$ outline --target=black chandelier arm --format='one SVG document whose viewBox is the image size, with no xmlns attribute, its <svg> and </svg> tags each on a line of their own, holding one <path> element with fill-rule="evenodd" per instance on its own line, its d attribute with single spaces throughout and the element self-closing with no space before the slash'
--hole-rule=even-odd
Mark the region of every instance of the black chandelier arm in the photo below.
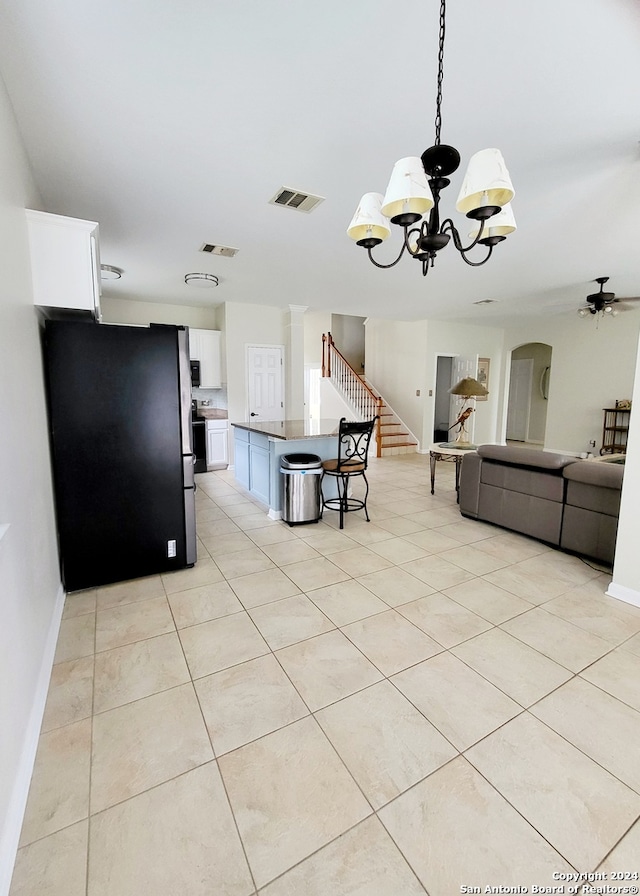
<svg viewBox="0 0 640 896">
<path fill-rule="evenodd" d="M 404 228 L 404 244 L 406 249 L 410 255 L 414 256 L 418 255 L 421 251 L 417 245 L 415 251 L 411 249 L 410 241 L 410 237 L 415 234 L 416 236 L 416 243 L 419 238 L 424 235 L 425 226 L 424 224 L 420 227 L 410 229 L 407 227 Z"/>
<path fill-rule="evenodd" d="M 373 256 L 371 247 L 367 247 L 367 250 L 370 261 L 377 267 L 382 269 L 386 269 L 394 267 L 398 263 L 402 257 L 404 253 L 406 248 L 408 247 L 406 241 L 403 244 L 399 254 L 396 259 L 392 262 L 387 264 L 383 264 L 376 261 Z"/>
<path fill-rule="evenodd" d="M 481 261 L 471 261 L 466 254 L 478 244 L 483 235 L 484 229 L 484 220 L 480 220 L 480 229 L 475 239 L 467 247 L 463 247 L 460 238 L 459 233 L 451 219 L 448 219 L 443 222 L 440 233 L 450 232 L 455 246 L 465 263 L 471 266 L 481 266 L 487 262 L 491 256 L 493 249 L 493 245 L 489 245 L 487 254 Z"/>
<path fill-rule="evenodd" d="M 488 249 L 487 255 L 480 261 L 472 261 L 467 258 L 464 252 L 461 251 L 461 256 L 463 260 L 466 263 L 471 266 L 481 266 L 487 262 L 491 256 L 493 249 L 493 244 Z"/>
<path fill-rule="evenodd" d="M 477 245 L 484 234 L 484 220 L 480 220 L 480 229 L 476 237 L 468 246 L 464 247 L 462 245 L 459 233 L 452 220 L 453 219 L 446 219 L 443 223 L 440 229 L 440 233 L 445 233 L 450 232 L 455 246 L 458 251 L 463 254 L 468 252 Z"/>
</svg>

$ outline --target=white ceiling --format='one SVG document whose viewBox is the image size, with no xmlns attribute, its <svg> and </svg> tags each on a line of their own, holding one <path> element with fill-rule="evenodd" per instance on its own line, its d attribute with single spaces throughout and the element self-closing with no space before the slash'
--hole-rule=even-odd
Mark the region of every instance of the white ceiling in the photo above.
<svg viewBox="0 0 640 896">
<path fill-rule="evenodd" d="M 395 269 L 380 272 L 345 233 L 362 192 L 384 190 L 395 160 L 420 153 L 433 142 L 439 1 L 395 0 L 187 0 L 0 0 L 0 65 L 47 211 L 100 222 L 102 262 L 124 269 L 122 280 L 103 284 L 106 296 L 188 305 L 238 301 L 400 319 L 453 318 L 499 324 L 552 307 L 553 313 L 573 314 L 599 274 L 611 276 L 608 287 L 620 296 L 640 294 L 640 2 L 629 0 L 450 0 L 447 15 L 442 140 L 459 148 L 463 161 L 442 201 L 444 216 L 452 216 L 466 238 L 468 222 L 455 211 L 455 201 L 469 155 L 490 145 L 502 149 L 516 189 L 513 205 L 519 231 L 497 247 L 485 268 L 467 267 L 450 244 L 425 280 L 413 259 L 404 258 Z M 267 202 L 282 185 L 327 197 L 310 215 L 271 205 Z M 197 290 L 184 285 L 185 272 L 210 271 L 221 278 L 217 290 Z M 210 257 L 197 251 L 205 241 L 240 248 L 234 259 Z M 376 254 L 391 261 L 401 236 L 395 232 Z M 472 304 L 490 297 L 494 305 Z"/>
</svg>

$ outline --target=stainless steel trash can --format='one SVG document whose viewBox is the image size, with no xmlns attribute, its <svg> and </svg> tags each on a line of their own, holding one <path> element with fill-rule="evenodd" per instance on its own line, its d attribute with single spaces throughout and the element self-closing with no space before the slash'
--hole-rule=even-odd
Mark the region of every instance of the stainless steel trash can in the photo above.
<svg viewBox="0 0 640 896">
<path fill-rule="evenodd" d="M 280 472 L 283 478 L 283 504 L 282 519 L 290 525 L 305 523 L 318 522 L 321 510 L 321 502 L 320 483 L 322 472 L 322 462 L 318 455 L 304 453 L 282 455 L 280 459 Z"/>
</svg>

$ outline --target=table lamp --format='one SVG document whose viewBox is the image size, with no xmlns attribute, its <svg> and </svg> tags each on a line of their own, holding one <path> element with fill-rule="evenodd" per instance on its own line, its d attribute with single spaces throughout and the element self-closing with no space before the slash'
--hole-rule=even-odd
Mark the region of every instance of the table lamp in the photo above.
<svg viewBox="0 0 640 896">
<path fill-rule="evenodd" d="M 471 377 L 465 377 L 449 390 L 450 394 L 459 396 L 463 399 L 460 413 L 456 421 L 449 427 L 449 431 L 458 426 L 456 438 L 453 442 L 444 443 L 441 447 L 455 448 L 462 450 L 471 450 L 477 447 L 469 441 L 469 436 L 466 426 L 467 421 L 475 409 L 474 404 L 474 398 L 488 396 L 488 390 L 477 380 Z"/>
</svg>

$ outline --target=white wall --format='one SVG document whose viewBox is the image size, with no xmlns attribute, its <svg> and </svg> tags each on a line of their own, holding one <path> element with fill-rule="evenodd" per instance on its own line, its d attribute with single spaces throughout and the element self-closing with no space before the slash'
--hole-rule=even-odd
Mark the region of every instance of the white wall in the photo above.
<svg viewBox="0 0 640 896">
<path fill-rule="evenodd" d="M 224 311 L 223 339 L 226 347 L 228 390 L 228 409 L 230 421 L 246 421 L 247 411 L 246 346 L 249 344 L 264 345 L 287 345 L 287 328 L 289 312 L 279 308 L 249 304 L 226 303 Z M 286 371 L 284 371 L 284 380 L 286 384 Z M 287 415 L 285 396 L 285 417 Z"/>
<path fill-rule="evenodd" d="M 348 420 L 357 419 L 354 414 L 354 410 L 350 406 L 339 393 L 329 378 L 324 378 L 320 377 L 320 418 L 323 420 L 335 420 L 337 423 L 343 416 Z"/>
<path fill-rule="evenodd" d="M 640 322 L 640 311 L 621 312 L 616 318 L 600 320 L 598 327 L 594 318 L 582 319 L 576 314 L 549 316 L 505 332 L 505 358 L 508 359 L 511 349 L 528 342 L 543 342 L 552 346 L 552 357 L 545 443 L 545 449 L 578 453 L 592 451 L 589 440 L 596 440 L 596 451 L 600 449 L 602 438 L 603 408 L 612 406 L 616 399 L 632 398 Z"/>
<path fill-rule="evenodd" d="M 103 296 L 101 301 L 102 315 L 103 321 L 107 323 L 136 324 L 164 323 L 203 329 L 219 329 L 217 307 L 201 307 L 150 303 L 122 298 L 116 298 Z"/>
<path fill-rule="evenodd" d="M 503 329 L 483 327 L 466 324 L 438 321 L 427 321 L 427 338 L 424 349 L 427 374 L 427 386 L 425 393 L 422 439 L 423 447 L 427 447 L 433 440 L 434 405 L 437 369 L 437 354 L 458 355 L 471 358 L 477 356 L 490 359 L 490 364 L 488 388 L 489 394 L 487 400 L 476 404 L 473 435 L 474 441 L 478 444 L 496 442 L 499 411 L 502 402 L 504 384 L 501 375 L 503 355 Z M 427 390 L 432 390 L 434 395 L 429 398 Z"/>
<path fill-rule="evenodd" d="M 373 387 L 381 392 L 384 398 L 424 447 L 423 421 L 426 398 L 427 369 L 426 364 L 427 321 L 407 322 L 368 318 L 365 325 L 366 377 Z M 415 396 L 418 389 L 421 396 Z"/>
<path fill-rule="evenodd" d="M 331 314 L 331 333 L 336 347 L 358 375 L 364 373 L 365 351 L 365 335 L 364 326 L 365 318 L 355 316 L 339 314 Z"/>
<path fill-rule="evenodd" d="M 638 398 L 635 411 L 631 414 L 628 438 L 627 456 L 625 467 L 613 577 L 608 593 L 640 606 L 640 565 L 638 561 L 638 508 L 640 504 L 640 414 L 638 410 Z M 640 398 L 640 344 L 637 355 L 634 385 L 634 394 Z"/>
<path fill-rule="evenodd" d="M 32 302 L 25 209 L 41 207 L 3 83 L 0 79 L 0 240 L 4 261 L 0 283 L 0 356 L 3 365 L 0 380 L 0 468 L 3 477 L 0 492 L 0 526 L 8 526 L 0 540 L 0 589 L 2 613 L 0 641 L 0 893 L 7 893 L 22 817 L 58 629 L 63 597 L 58 567 L 41 356 L 37 318 Z"/>
</svg>

